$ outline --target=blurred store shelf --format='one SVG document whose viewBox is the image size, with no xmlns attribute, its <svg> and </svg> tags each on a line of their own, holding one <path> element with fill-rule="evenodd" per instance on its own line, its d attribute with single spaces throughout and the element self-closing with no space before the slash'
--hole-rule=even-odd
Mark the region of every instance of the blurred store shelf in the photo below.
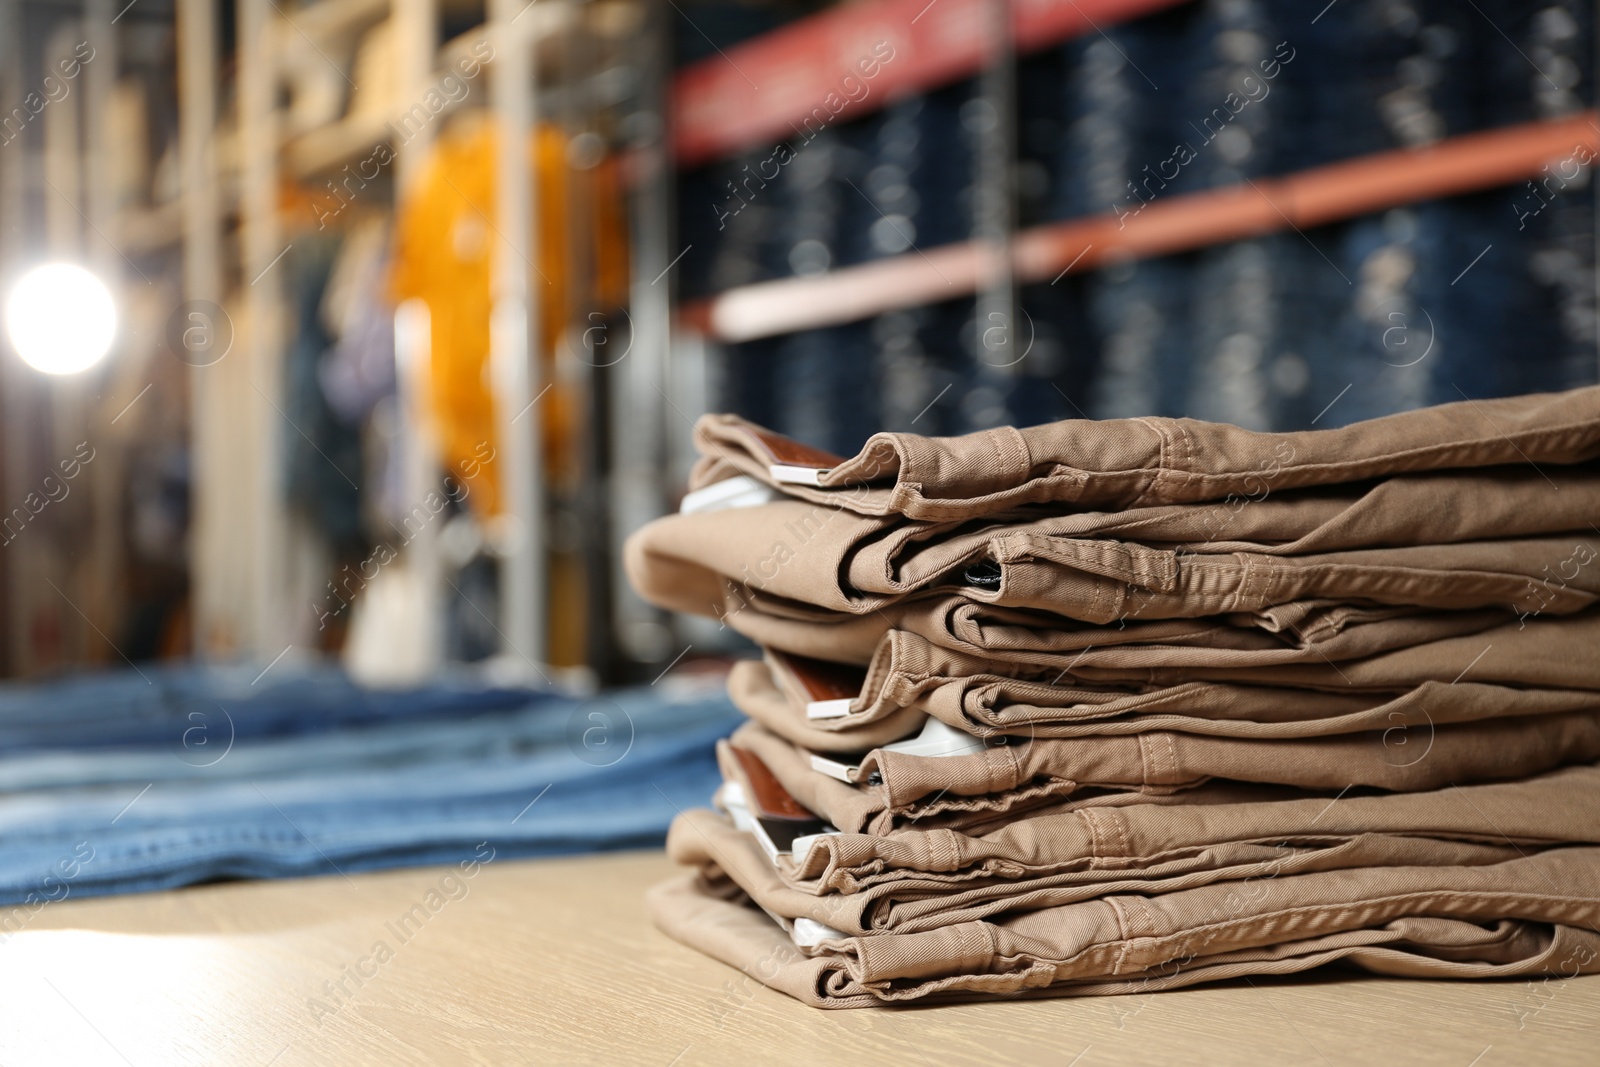
<svg viewBox="0 0 1600 1067">
<path fill-rule="evenodd" d="M 1304 230 L 1398 206 L 1492 188 L 1528 178 L 1583 145 L 1600 153 L 1600 114 L 1590 110 L 1569 118 L 1456 137 L 1424 148 L 1390 151 L 1277 178 L 1245 182 L 1231 187 L 1152 200 L 1127 217 L 1113 213 L 1036 227 L 1015 235 L 1011 262 L 1019 283 L 1046 281 L 1113 262 L 1182 252 L 1290 228 Z M 970 295 L 981 287 L 993 260 L 983 243 L 971 241 L 891 257 L 814 276 L 787 278 L 740 287 L 682 307 L 680 321 L 721 341 L 736 342 L 861 320 L 885 312 Z"/>
<path fill-rule="evenodd" d="M 902 97 L 974 75 L 991 57 L 986 25 L 993 0 L 870 0 L 833 8 L 686 67 L 676 75 L 673 87 L 674 146 L 679 167 L 692 167 L 746 147 L 789 137 L 819 108 L 827 108 L 833 122 L 859 117 Z M 1011 0 L 1011 39 L 1017 51 L 1024 53 L 1185 2 L 1173 0 Z"/>
</svg>

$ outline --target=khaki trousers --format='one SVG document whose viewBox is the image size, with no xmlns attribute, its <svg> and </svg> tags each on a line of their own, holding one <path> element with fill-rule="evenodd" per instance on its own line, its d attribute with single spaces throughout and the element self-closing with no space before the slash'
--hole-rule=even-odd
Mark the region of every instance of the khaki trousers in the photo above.
<svg viewBox="0 0 1600 1067">
<path fill-rule="evenodd" d="M 859 752 L 914 734 L 929 715 L 976 736 L 1075 737 L 1162 730 L 1250 738 L 1303 738 L 1377 729 L 1398 734 L 1453 722 L 1595 710 L 1600 697 L 1600 612 L 1561 622 L 1514 623 L 1475 635 L 1336 664 L 1319 662 L 1275 670 L 1122 672 L 1124 679 L 1093 682 L 1054 670 L 997 664 L 944 650 L 911 634 L 891 631 L 878 647 L 848 714 L 833 719 L 809 719 L 804 694 L 784 688 L 783 675 L 759 660 L 736 663 L 729 677 L 729 694 L 743 712 L 792 742 L 822 752 Z"/>
<path fill-rule="evenodd" d="M 1160 732 L 1121 736 L 1031 740 L 990 746 L 974 754 L 928 757 L 876 749 L 860 758 L 858 782 L 851 784 L 816 771 L 808 753 L 753 723 L 739 727 L 718 752 L 726 778 L 743 782 L 728 746 L 752 751 L 803 806 L 845 832 L 884 833 L 915 826 L 956 829 L 987 825 L 1023 812 L 1110 797 L 1123 804 L 1148 797 L 1181 798 L 1212 782 L 1256 784 L 1331 794 L 1357 788 L 1409 793 L 1458 784 L 1525 777 L 1568 764 L 1600 759 L 1600 711 L 1522 719 L 1491 720 L 1404 731 L 1377 731 L 1308 739 L 1243 739 Z"/>
<path fill-rule="evenodd" d="M 1155 896 L 1114 895 L 988 921 L 976 920 L 914 933 L 838 938 L 811 950 L 798 950 L 784 928 L 752 906 L 731 879 L 689 875 L 655 887 L 647 896 L 653 919 L 668 934 L 805 1003 L 820 1007 L 860 1007 L 885 1003 L 983 998 L 1144 993 L 1248 975 L 1295 973 L 1339 961 L 1381 974 L 1441 978 L 1559 977 L 1600 971 L 1600 907 L 1591 888 L 1600 876 L 1600 849 L 1576 847 L 1548 850 L 1490 865 L 1332 870 L 1198 886 Z"/>
<path fill-rule="evenodd" d="M 1592 605 L 1600 595 L 1600 472 L 1589 465 L 1577 470 L 1553 468 L 1552 486 L 1508 471 L 1391 479 L 1347 502 L 1320 495 L 1269 498 L 1240 510 L 1230 529 L 1192 504 L 1122 513 L 1071 514 L 1017 524 L 900 523 L 792 500 L 751 507 L 664 517 L 631 536 L 624 558 L 640 594 L 664 607 L 691 613 L 722 614 L 729 584 L 772 598 L 859 616 L 929 593 L 957 595 L 996 606 L 1031 608 L 1091 624 L 1259 611 L 1286 602 L 1328 599 L 1450 610 L 1496 607 L 1524 616 L 1568 614 Z M 1226 539 L 1195 540 L 1207 531 L 1226 534 Z"/>
<path fill-rule="evenodd" d="M 731 879 L 766 911 L 784 920 L 807 918 L 855 936 L 923 931 L 1002 914 L 1053 907 L 1118 894 L 1157 894 L 1226 881 L 1245 883 L 1297 873 L 1397 866 L 1482 866 L 1559 846 L 1595 843 L 1600 827 L 1590 813 L 1600 801 L 1600 769 L 1583 765 L 1520 782 L 1460 787 L 1394 797 L 1344 796 L 1333 802 L 1322 799 L 1180 807 L 1095 808 L 1023 818 L 983 836 L 913 830 L 883 836 L 832 835 L 819 838 L 806 855 L 771 862 L 750 837 L 712 811 L 686 811 L 669 833 L 668 852 L 677 862 Z"/>
<path fill-rule="evenodd" d="M 1116 510 L 1165 504 L 1254 498 L 1279 490 L 1356 482 L 1398 474 L 1504 466 L 1572 464 L 1600 456 L 1600 386 L 1559 393 L 1450 403 L 1322 431 L 1264 433 L 1187 419 L 1069 420 L 1021 429 L 1006 427 L 946 439 L 891 432 L 873 435 L 859 455 L 846 461 L 788 440 L 732 415 L 705 415 L 696 426 L 696 443 L 702 455 L 690 482 L 695 489 L 739 472 L 777 486 L 793 497 L 872 515 L 899 515 L 918 520 L 955 521 L 1013 513 L 1032 504 L 1067 505 L 1079 510 Z M 799 481 L 777 482 L 774 464 L 813 473 Z"/>
</svg>

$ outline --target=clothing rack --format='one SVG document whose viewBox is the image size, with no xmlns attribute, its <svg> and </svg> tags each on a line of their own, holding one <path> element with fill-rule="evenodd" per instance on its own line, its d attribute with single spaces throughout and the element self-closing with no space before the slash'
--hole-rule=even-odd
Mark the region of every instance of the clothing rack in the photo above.
<svg viewBox="0 0 1600 1067">
<path fill-rule="evenodd" d="M 492 105 L 508 144 L 526 141 L 536 112 L 531 54 L 572 19 L 571 3 L 491 4 L 487 23 L 440 43 L 437 0 L 321 0 L 288 12 L 271 0 L 237 0 L 240 45 L 236 125 L 238 203 L 222 203 L 215 190 L 229 187 L 214 102 L 218 82 L 217 29 L 211 8 L 198 0 L 179 0 L 185 299 L 222 304 L 221 266 L 226 260 L 223 220 L 236 208 L 240 224 L 240 306 L 232 309 L 235 349 L 228 359 L 193 371 L 196 496 L 194 566 L 196 652 L 202 655 L 250 657 L 266 662 L 290 652 L 297 635 L 296 605 L 287 602 L 285 576 L 293 573 L 296 535 L 277 500 L 272 472 L 280 441 L 297 432 L 277 402 L 285 339 L 276 328 L 284 302 L 273 268 L 292 242 L 280 225 L 280 183 L 334 173 L 390 138 L 388 125 L 462 54 L 487 41 L 496 57 L 485 65 Z M 512 607 L 500 627 L 508 663 L 538 664 L 544 660 L 542 511 L 537 448 L 539 420 L 527 340 L 536 330 L 522 250 L 502 235 L 495 260 L 496 325 L 492 355 L 499 408 L 524 413 L 500 454 L 512 514 L 502 573 L 501 601 Z M 396 98 L 377 113 L 339 118 L 287 138 L 277 96 L 288 49 L 309 47 L 326 54 L 329 41 L 350 39 L 389 17 L 397 37 Z M 500 186 L 501 231 L 531 233 L 535 195 L 531 175 L 516 173 L 522 153 L 504 152 Z M 395 149 L 396 190 L 404 190 L 436 127 L 432 122 Z M 443 581 L 436 536 L 417 536 L 406 546 L 407 566 Z M 429 488 L 440 475 L 427 447 L 410 448 L 408 485 Z M 419 405 L 405 404 L 400 437 L 414 445 L 429 441 L 427 428 L 414 422 Z M 430 631 L 427 669 L 442 659 L 436 625 Z M 434 609 L 442 603 L 443 590 L 431 589 Z"/>
</svg>

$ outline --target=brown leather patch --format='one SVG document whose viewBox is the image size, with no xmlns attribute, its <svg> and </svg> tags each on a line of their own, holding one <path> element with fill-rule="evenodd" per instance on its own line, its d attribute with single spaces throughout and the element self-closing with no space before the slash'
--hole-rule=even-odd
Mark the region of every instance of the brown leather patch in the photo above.
<svg viewBox="0 0 1600 1067">
<path fill-rule="evenodd" d="M 749 427 L 744 430 L 760 451 L 764 452 L 771 463 L 786 466 L 809 467 L 826 470 L 846 463 L 845 458 L 799 442 L 764 429 Z"/>
<path fill-rule="evenodd" d="M 769 653 L 772 664 L 807 702 L 858 698 L 867 678 L 865 669 L 855 666 L 795 655 L 771 649 Z"/>
<path fill-rule="evenodd" d="M 755 753 L 733 745 L 728 746 L 738 760 L 754 796 L 746 798 L 756 809 L 754 814 L 787 819 L 815 819 L 815 815 L 798 802 L 782 785 Z"/>
</svg>

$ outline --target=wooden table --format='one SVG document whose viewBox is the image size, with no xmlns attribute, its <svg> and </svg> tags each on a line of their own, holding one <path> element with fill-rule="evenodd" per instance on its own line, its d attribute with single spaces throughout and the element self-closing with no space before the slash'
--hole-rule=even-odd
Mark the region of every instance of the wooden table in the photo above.
<svg viewBox="0 0 1600 1067">
<path fill-rule="evenodd" d="M 1435 1064 L 1457 1067 L 1600 1062 L 1600 975 L 1562 982 L 1454 983 L 1337 976 L 1253 981 L 1141 996 L 824 1013 L 801 1005 L 659 935 L 644 917 L 639 893 L 672 870 L 661 854 L 643 853 L 535 862 L 492 861 L 467 880 L 448 867 L 283 882 L 226 884 L 158 894 L 49 903 L 0 947 L 0 1064 L 130 1064 L 581 1063 L 687 1065 L 1033 1063 L 1096 1067 L 1114 1064 Z"/>
</svg>

